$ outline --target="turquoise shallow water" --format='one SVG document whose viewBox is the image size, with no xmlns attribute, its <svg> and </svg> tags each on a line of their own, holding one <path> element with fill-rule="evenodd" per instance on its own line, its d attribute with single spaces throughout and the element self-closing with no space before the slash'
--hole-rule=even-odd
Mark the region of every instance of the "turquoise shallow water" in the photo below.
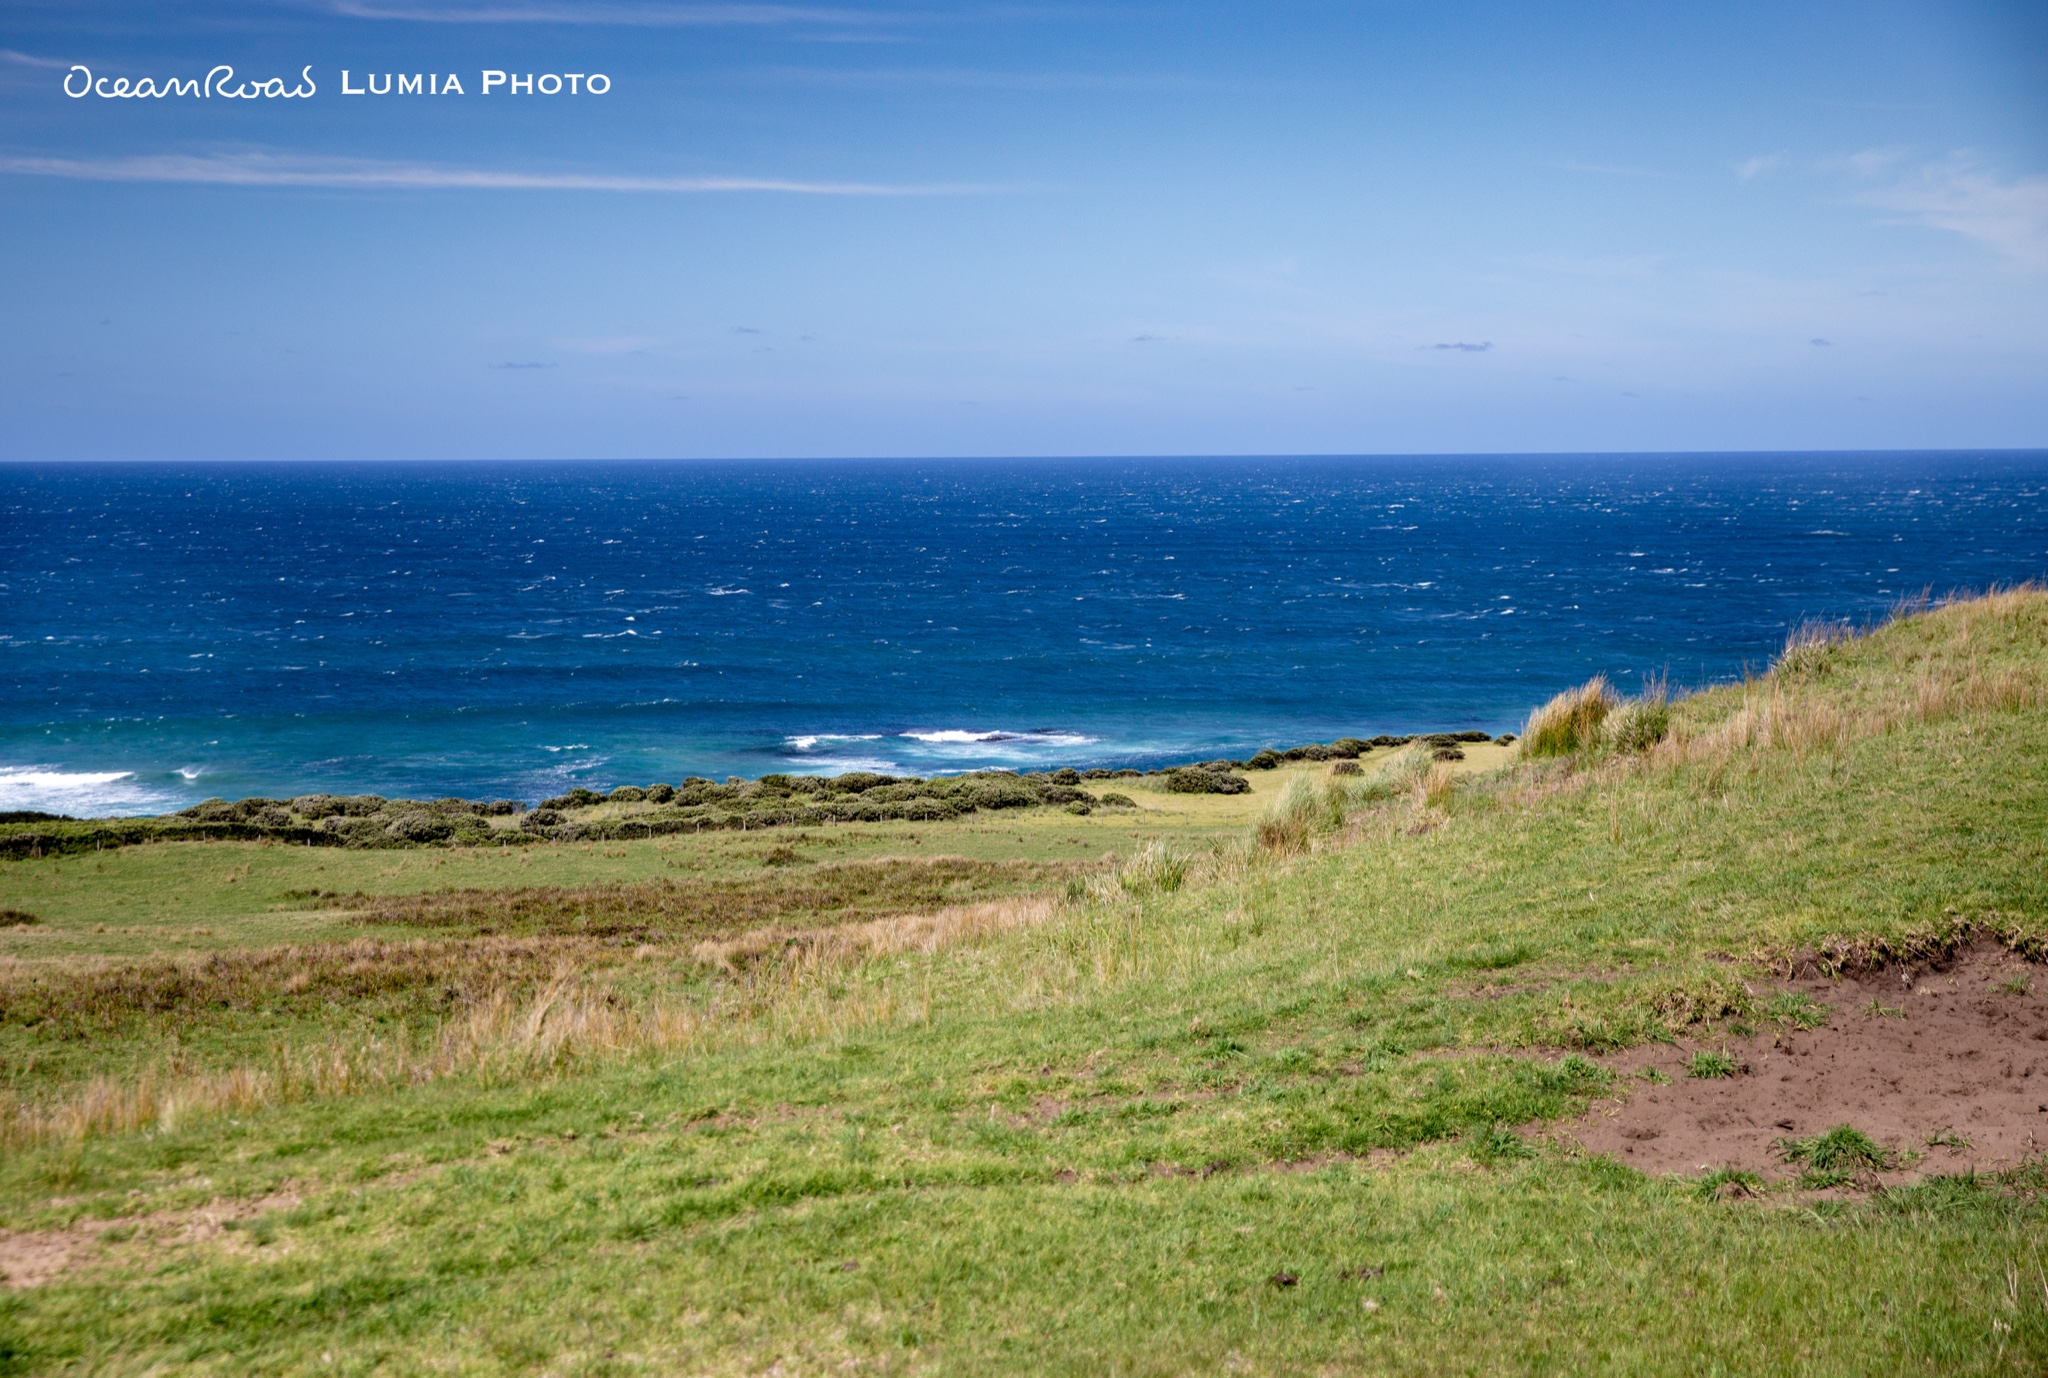
<svg viewBox="0 0 2048 1378">
<path fill-rule="evenodd" d="M 147 813 L 208 797 L 331 791 L 536 798 L 568 786 L 859 768 L 924 773 L 988 766 L 1151 764 L 1384 730 L 1515 727 L 1533 701 L 1599 670 L 1628 687 L 1648 673 L 1695 685 L 1761 667 L 1800 618 L 1877 618 L 1901 598 L 2048 574 L 2048 453 L 1969 454 L 787 462 L 782 463 L 0 465 L 0 807 Z"/>
</svg>

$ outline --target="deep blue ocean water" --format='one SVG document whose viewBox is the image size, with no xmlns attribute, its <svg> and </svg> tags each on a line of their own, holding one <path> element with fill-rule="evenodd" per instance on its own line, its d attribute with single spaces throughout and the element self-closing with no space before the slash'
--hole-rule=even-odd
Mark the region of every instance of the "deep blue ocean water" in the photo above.
<svg viewBox="0 0 2048 1378">
<path fill-rule="evenodd" d="M 1359 459 L 0 465 L 0 807 L 148 813 L 208 797 L 323 791 L 536 798 L 570 786 L 861 768 L 925 774 L 984 766 L 1147 765 L 1380 731 L 1517 727 L 1532 703 L 1599 670 L 1627 688 L 1654 673 L 1691 686 L 1759 670 L 1802 618 L 1876 619 L 1903 598 L 2048 575 L 2048 452 Z"/>
</svg>

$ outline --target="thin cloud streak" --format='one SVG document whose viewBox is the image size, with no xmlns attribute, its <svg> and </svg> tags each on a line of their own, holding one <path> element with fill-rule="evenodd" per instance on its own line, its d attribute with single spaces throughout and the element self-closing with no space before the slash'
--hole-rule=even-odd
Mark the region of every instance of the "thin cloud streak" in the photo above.
<svg viewBox="0 0 2048 1378">
<path fill-rule="evenodd" d="M 778 5 L 636 5 L 604 4 L 577 5 L 549 4 L 451 6 L 365 3 L 361 0 L 336 0 L 331 11 L 353 18 L 451 24 L 519 24 L 526 23 L 648 27 L 784 26 L 798 24 L 870 25 L 902 22 L 899 17 L 850 10 Z"/>
<path fill-rule="evenodd" d="M 1942 161 L 1924 165 L 1886 186 L 1863 193 L 1857 199 L 1864 204 L 1905 214 L 1922 223 L 1978 241 L 2031 268 L 2048 270 L 2048 177 L 2001 178 L 1968 153 L 1958 153 Z M 1859 171 L 1882 172 L 1896 161 L 1888 155 L 1873 153 L 1850 160 Z"/>
<path fill-rule="evenodd" d="M 15 64 L 48 69 L 59 70 L 68 69 L 72 65 L 62 60 L 42 58 L 12 49 L 0 49 L 0 60 Z"/>
<path fill-rule="evenodd" d="M 359 160 L 303 158 L 265 153 L 211 156 L 157 155 L 99 160 L 0 156 L 0 173 L 102 182 L 409 190 L 519 190 L 689 194 L 751 192 L 850 197 L 893 197 L 980 194 L 994 189 L 975 185 L 908 185 L 727 176 L 671 177 L 560 173 L 531 173 Z"/>
</svg>

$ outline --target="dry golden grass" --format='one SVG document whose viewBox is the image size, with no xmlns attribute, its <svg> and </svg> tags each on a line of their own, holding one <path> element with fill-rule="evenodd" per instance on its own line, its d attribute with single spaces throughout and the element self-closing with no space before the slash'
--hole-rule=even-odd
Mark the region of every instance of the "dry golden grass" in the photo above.
<svg viewBox="0 0 2048 1378">
<path fill-rule="evenodd" d="M 695 878 L 586 885 L 453 890 L 398 897 L 327 897 L 322 906 L 347 910 L 354 921 L 367 925 L 465 929 L 482 933 L 539 933 L 640 939 L 732 933 L 776 922 L 844 920 L 1002 897 L 1027 889 L 1049 889 L 1059 884 L 1074 866 L 1021 860 L 997 861 L 943 856 L 874 858 L 738 879 Z"/>
<path fill-rule="evenodd" d="M 1557 695 L 1533 712 L 1527 721 L 1520 739 L 1521 753 L 1526 757 L 1568 756 L 1591 749 L 1599 742 L 1601 724 L 1619 700 L 1602 674 L 1576 688 Z"/>
<path fill-rule="evenodd" d="M 829 929 L 772 928 L 695 946 L 694 961 L 747 979 L 718 985 L 700 999 L 625 1000 L 586 963 L 588 943 L 557 939 L 347 945 L 367 968 L 428 954 L 431 961 L 486 951 L 528 959 L 552 954 L 557 964 L 545 981 L 506 982 L 480 994 L 423 1039 L 368 1039 L 353 1045 L 276 1050 L 270 1065 L 194 1075 L 148 1073 L 128 1080 L 97 1079 L 73 1095 L 46 1105 L 0 1099 L 0 1144 L 24 1145 L 175 1126 L 193 1116 L 246 1113 L 266 1105 L 382 1090 L 471 1073 L 492 1081 L 546 1075 L 591 1057 L 682 1052 L 714 1041 L 829 1036 L 899 1018 L 896 994 L 881 984 L 864 993 L 833 989 L 833 979 L 873 958 L 938 951 L 1048 920 L 1056 904 L 1046 897 L 1022 897 L 895 916 Z M 221 964 L 209 959 L 184 965 L 203 969 Z M 277 952 L 248 956 L 282 960 Z"/>
<path fill-rule="evenodd" d="M 1919 619 L 1915 636 L 1899 635 L 1878 643 L 1892 671 L 1891 682 L 1852 698 L 1823 688 L 1829 658 L 1854 649 L 1860 643 L 1794 634 L 1796 674 L 1774 673 L 1742 687 L 1740 702 L 1722 717 L 1699 724 L 1678 717 L 1669 736 L 1649 754 L 1655 764 L 1724 764 L 1746 751 L 1787 751 L 1800 756 L 1837 748 L 1850 740 L 1979 713 L 2023 711 L 2048 706 L 2048 685 L 2039 673 L 2024 667 L 1986 665 L 1988 656 L 2032 624 L 2048 624 L 2048 589 L 2027 585 L 1936 608 Z"/>
</svg>

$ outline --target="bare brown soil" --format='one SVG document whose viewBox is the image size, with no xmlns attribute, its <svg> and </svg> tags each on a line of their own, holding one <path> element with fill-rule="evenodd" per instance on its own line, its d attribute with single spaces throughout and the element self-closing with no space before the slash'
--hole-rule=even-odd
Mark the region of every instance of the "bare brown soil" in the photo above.
<svg viewBox="0 0 2048 1378">
<path fill-rule="evenodd" d="M 196 1209 L 125 1218 L 83 1221 L 68 1229 L 0 1233 L 0 1288 L 19 1291 L 43 1285 L 104 1255 L 110 1245 L 151 1247 L 227 1242 L 234 1237 L 224 1233 L 267 1212 L 292 1209 L 301 1199 L 296 1192 L 288 1189 L 245 1202 L 218 1198 Z"/>
<path fill-rule="evenodd" d="M 1885 1181 L 2004 1168 L 2048 1149 L 2048 974 L 1988 940 L 1949 956 L 1833 980 L 1817 975 L 1759 990 L 1761 1003 L 1780 991 L 1802 993 L 1831 1009 L 1824 1026 L 1803 1030 L 1773 1019 L 1753 1037 L 1637 1049 L 1611 1060 L 1618 1096 L 1598 1102 L 1566 1132 L 1589 1151 L 1607 1153 L 1650 1174 L 1693 1174 L 1727 1165 L 1779 1181 L 1799 1174 L 1785 1159 L 1780 1141 L 1808 1138 L 1848 1124 L 1899 1155 Z M 1704 1078 L 1688 1075 L 1687 1058 L 1699 1048 L 1729 1051 L 1743 1064 L 1734 1076 Z M 1670 1078 L 1666 1085 L 1644 1077 L 1646 1071 Z"/>
</svg>

